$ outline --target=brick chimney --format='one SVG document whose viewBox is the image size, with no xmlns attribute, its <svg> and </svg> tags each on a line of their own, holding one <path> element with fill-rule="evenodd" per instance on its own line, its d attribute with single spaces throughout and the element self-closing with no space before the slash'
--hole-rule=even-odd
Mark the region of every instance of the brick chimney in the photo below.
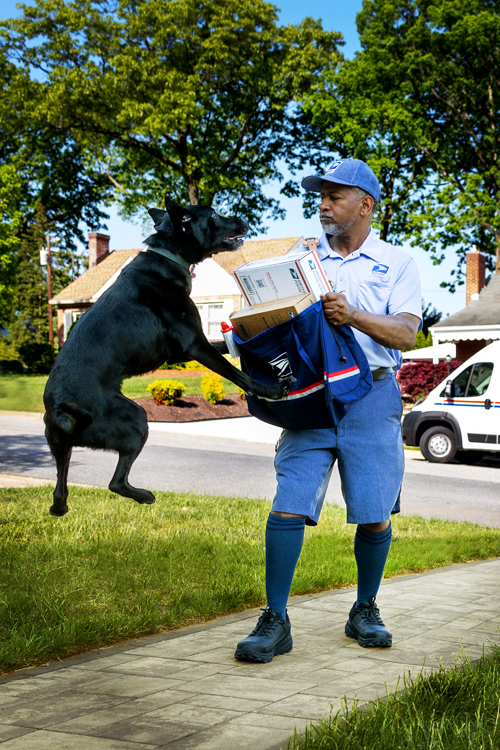
<svg viewBox="0 0 500 750">
<path fill-rule="evenodd" d="M 109 255 L 109 244 L 110 236 L 91 231 L 88 235 L 89 241 L 89 269 L 94 268 L 105 258 Z"/>
<path fill-rule="evenodd" d="M 485 286 L 485 256 L 473 246 L 472 250 L 466 253 L 466 305 L 473 301 L 478 299 L 480 293 Z"/>
</svg>

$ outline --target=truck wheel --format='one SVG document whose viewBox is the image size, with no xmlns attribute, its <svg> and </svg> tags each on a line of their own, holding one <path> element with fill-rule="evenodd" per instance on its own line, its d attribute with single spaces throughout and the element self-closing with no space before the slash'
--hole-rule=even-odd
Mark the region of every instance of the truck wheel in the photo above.
<svg viewBox="0 0 500 750">
<path fill-rule="evenodd" d="M 473 450 L 463 451 L 459 450 L 456 454 L 456 458 L 460 463 L 464 464 L 473 465 L 479 462 L 483 458 L 484 454 L 480 451 Z"/>
<path fill-rule="evenodd" d="M 451 461 L 455 456 L 457 449 L 455 437 L 452 431 L 445 427 L 435 426 L 425 431 L 421 437 L 419 446 L 421 451 L 425 458 L 431 462 L 444 463 Z"/>
</svg>

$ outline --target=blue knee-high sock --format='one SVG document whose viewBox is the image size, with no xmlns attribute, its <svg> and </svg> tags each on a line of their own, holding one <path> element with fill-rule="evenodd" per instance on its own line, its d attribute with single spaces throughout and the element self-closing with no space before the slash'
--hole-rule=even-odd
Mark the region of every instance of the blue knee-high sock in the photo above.
<svg viewBox="0 0 500 750">
<path fill-rule="evenodd" d="M 266 585 L 267 605 L 273 610 L 279 610 L 286 620 L 286 606 L 296 565 L 302 548 L 305 523 L 305 517 L 283 517 L 269 513 L 266 529 Z"/>
<path fill-rule="evenodd" d="M 391 543 L 392 531 L 391 523 L 387 529 L 381 532 L 373 532 L 359 525 L 357 527 L 354 544 L 354 552 L 357 565 L 358 575 L 357 601 L 369 601 L 370 597 L 377 595 Z"/>
</svg>

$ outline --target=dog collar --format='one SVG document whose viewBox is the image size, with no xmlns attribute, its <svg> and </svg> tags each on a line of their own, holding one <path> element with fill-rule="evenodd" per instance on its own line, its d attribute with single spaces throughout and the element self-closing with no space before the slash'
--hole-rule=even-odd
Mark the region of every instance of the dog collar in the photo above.
<svg viewBox="0 0 500 750">
<path fill-rule="evenodd" d="M 151 251 L 161 255 L 164 257 L 181 266 L 190 273 L 191 277 L 195 277 L 194 276 L 193 270 L 196 264 L 192 264 L 187 261 L 182 256 L 165 249 L 158 249 L 148 246 L 148 251 Z"/>
</svg>

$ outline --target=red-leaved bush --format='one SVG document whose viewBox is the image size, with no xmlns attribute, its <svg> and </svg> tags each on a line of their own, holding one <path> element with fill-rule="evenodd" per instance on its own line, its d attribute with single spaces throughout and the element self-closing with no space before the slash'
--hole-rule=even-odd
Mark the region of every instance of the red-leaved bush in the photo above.
<svg viewBox="0 0 500 750">
<path fill-rule="evenodd" d="M 447 366 L 446 362 L 440 362 L 437 364 L 423 361 L 419 362 L 412 362 L 410 361 L 402 365 L 401 369 L 397 372 L 397 377 L 401 390 L 402 395 L 410 399 L 415 399 L 426 395 L 442 381 L 447 377 Z M 450 373 L 462 363 L 457 360 L 452 360 L 450 364 Z"/>
</svg>

